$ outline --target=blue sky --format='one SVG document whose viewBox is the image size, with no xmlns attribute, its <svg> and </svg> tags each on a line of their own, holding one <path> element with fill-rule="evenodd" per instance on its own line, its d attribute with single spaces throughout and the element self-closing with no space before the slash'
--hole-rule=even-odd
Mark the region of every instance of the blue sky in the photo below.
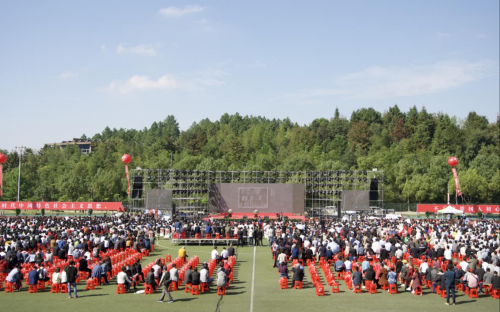
<svg viewBox="0 0 500 312">
<path fill-rule="evenodd" d="M 316 118 L 333 116 L 336 106 L 347 119 L 353 110 L 370 106 L 381 112 L 396 104 L 404 111 L 414 105 L 432 112 L 444 112 L 464 119 L 472 109 L 494 122 L 499 109 L 499 0 L 463 1 L 238 1 L 232 0 L 204 1 L 121 1 L 0 1 L 0 109 L 1 123 L 0 148 L 10 150 L 22 145 L 38 149 L 44 144 L 102 132 L 105 127 L 142 129 L 172 113 L 184 129 L 204 118 L 217 119 L 224 113 L 262 116 L 282 119 L 286 117 L 301 124 L 308 124 Z"/>
</svg>

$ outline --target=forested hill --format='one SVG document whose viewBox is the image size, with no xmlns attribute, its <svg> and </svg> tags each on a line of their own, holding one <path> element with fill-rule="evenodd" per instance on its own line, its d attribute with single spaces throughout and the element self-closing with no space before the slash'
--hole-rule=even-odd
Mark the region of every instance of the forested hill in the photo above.
<svg viewBox="0 0 500 312">
<path fill-rule="evenodd" d="M 349 119 L 341 117 L 336 109 L 334 116 L 315 119 L 311 124 L 302 126 L 286 118 L 282 120 L 226 114 L 216 121 L 205 119 L 193 124 L 187 131 L 180 131 L 175 116 L 170 116 L 141 130 L 129 129 L 107 129 L 91 138 L 98 141 L 90 155 L 81 155 L 75 146 L 62 150 L 52 147 L 45 147 L 35 154 L 28 149 L 22 159 L 21 188 L 21 200 L 70 201 L 126 201 L 126 183 L 121 156 L 126 152 L 134 158 L 131 167 L 170 169 L 170 155 L 173 154 L 173 168 L 189 170 L 269 170 L 298 171 L 354 169 L 370 170 L 376 168 L 385 172 L 385 191 L 384 198 L 386 202 L 445 202 L 447 183 L 454 189 L 451 171 L 446 159 L 452 155 L 459 159 L 458 171 L 465 203 L 500 203 L 500 123 L 489 124 L 487 117 L 471 112 L 465 120 L 459 120 L 442 113 L 431 113 L 414 107 L 405 113 L 395 106 L 382 113 L 371 108 L 354 111 Z M 4 168 L 4 200 L 16 200 L 18 155 L 10 153 Z"/>
</svg>

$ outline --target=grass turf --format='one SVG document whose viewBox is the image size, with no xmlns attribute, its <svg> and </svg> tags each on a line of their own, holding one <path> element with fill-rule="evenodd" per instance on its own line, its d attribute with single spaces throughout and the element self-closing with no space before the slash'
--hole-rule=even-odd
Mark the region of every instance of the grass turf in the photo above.
<svg viewBox="0 0 500 312">
<path fill-rule="evenodd" d="M 276 269 L 272 267 L 271 253 L 269 247 L 257 247 L 255 255 L 255 278 L 253 304 L 253 312 L 282 310 L 291 311 L 334 309 L 353 311 L 432 311 L 439 309 L 452 309 L 456 311 L 469 311 L 473 309 L 484 311 L 499 311 L 500 300 L 482 296 L 478 299 L 471 299 L 462 292 L 457 292 L 457 306 L 444 306 L 445 299 L 432 293 L 424 286 L 424 296 L 415 296 L 408 292 L 391 295 L 381 290 L 371 296 L 366 290 L 361 294 L 355 294 L 347 289 L 344 282 L 340 282 L 340 293 L 331 294 L 331 287 L 327 287 L 322 270 L 317 268 L 325 288 L 326 297 L 317 297 L 310 281 L 309 270 L 305 270 L 304 288 L 300 290 L 280 290 L 278 280 L 279 275 Z M 68 299 L 67 294 L 50 294 L 50 290 L 34 294 L 28 294 L 26 286 L 20 293 L 10 293 L 0 292 L 0 303 L 3 311 L 22 311 L 53 312 L 65 309 L 74 312 L 105 311 L 105 310 L 120 311 L 214 311 L 220 298 L 216 294 L 216 287 L 212 287 L 210 293 L 203 293 L 199 296 L 192 296 L 182 290 L 173 292 L 174 303 L 157 303 L 162 293 L 158 290 L 154 295 L 134 294 L 116 295 L 115 278 L 109 286 L 99 286 L 93 291 L 84 291 L 85 286 L 82 281 L 78 286 L 79 299 Z M 237 262 L 235 267 L 234 280 L 221 303 L 220 311 L 250 311 L 254 252 L 254 247 L 244 247 L 237 250 Z M 143 267 L 157 258 L 169 254 L 175 259 L 179 246 L 172 246 L 168 240 L 157 241 L 155 252 L 142 261 Z M 187 246 L 188 256 L 198 255 L 200 262 L 208 261 L 212 246 Z M 399 291 L 404 290 L 400 286 Z"/>
</svg>

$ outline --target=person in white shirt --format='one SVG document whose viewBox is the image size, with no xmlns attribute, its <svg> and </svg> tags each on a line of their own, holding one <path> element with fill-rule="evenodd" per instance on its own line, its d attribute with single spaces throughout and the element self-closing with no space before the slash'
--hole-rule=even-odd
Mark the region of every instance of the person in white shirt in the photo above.
<svg viewBox="0 0 500 312">
<path fill-rule="evenodd" d="M 66 284 L 67 282 L 67 275 L 64 269 L 61 273 L 61 284 Z"/>
<path fill-rule="evenodd" d="M 129 292 L 130 286 L 132 282 L 125 272 L 126 271 L 126 267 L 122 267 L 120 272 L 117 275 L 117 284 L 121 284 L 125 285 L 125 290 Z"/>
<path fill-rule="evenodd" d="M 451 251 L 449 246 L 447 246 L 445 251 L 444 252 L 444 258 L 447 260 L 451 261 L 452 259 L 452 251 Z"/>
<path fill-rule="evenodd" d="M 178 271 L 176 267 L 176 264 L 172 264 L 172 267 L 169 272 L 170 272 L 170 277 L 173 282 L 177 282 L 178 280 Z"/>
<path fill-rule="evenodd" d="M 465 258 L 463 261 L 459 263 L 459 264 L 464 272 L 468 272 L 468 266 L 469 266 L 468 262 L 465 261 Z"/>
<path fill-rule="evenodd" d="M 58 266 L 55 270 L 55 271 L 52 275 L 52 283 L 55 284 L 60 284 L 61 282 L 61 276 L 60 269 Z"/>
<path fill-rule="evenodd" d="M 220 259 L 217 249 L 217 246 L 215 246 L 211 253 L 211 258 L 212 260 L 216 260 L 218 262 Z"/>
<path fill-rule="evenodd" d="M 224 246 L 223 249 L 221 252 L 221 257 L 223 260 L 227 260 L 228 259 L 228 255 L 229 253 Z"/>
</svg>

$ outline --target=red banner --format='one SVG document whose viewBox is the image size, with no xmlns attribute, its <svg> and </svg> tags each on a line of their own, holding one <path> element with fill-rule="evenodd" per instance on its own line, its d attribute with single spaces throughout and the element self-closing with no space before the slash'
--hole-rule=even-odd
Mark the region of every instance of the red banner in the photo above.
<svg viewBox="0 0 500 312">
<path fill-rule="evenodd" d="M 2 176 L 2 166 L 0 163 L 0 196 L 2 196 L 3 187 Z"/>
<path fill-rule="evenodd" d="M 500 205 L 482 204 L 478 205 L 450 205 L 455 208 L 462 211 L 467 214 L 475 214 L 480 211 L 485 214 L 500 214 Z M 417 204 L 417 212 L 427 212 L 427 211 L 435 213 L 439 210 L 441 210 L 449 206 L 448 204 Z"/>
<path fill-rule="evenodd" d="M 88 210 L 90 209 L 98 211 L 123 211 L 122 202 L 0 202 L 0 210 L 13 210 L 17 209 L 26 210 L 37 210 L 41 209 L 50 210 Z"/>
<path fill-rule="evenodd" d="M 452 170 L 454 177 L 456 189 L 457 195 L 460 196 L 462 195 L 460 188 L 459 181 L 456 169 L 457 168 L 453 167 Z"/>
<path fill-rule="evenodd" d="M 129 174 L 128 167 L 129 166 L 125 165 L 125 169 L 127 181 L 127 194 L 130 195 L 130 189 L 129 191 L 130 186 L 129 179 Z"/>
</svg>

